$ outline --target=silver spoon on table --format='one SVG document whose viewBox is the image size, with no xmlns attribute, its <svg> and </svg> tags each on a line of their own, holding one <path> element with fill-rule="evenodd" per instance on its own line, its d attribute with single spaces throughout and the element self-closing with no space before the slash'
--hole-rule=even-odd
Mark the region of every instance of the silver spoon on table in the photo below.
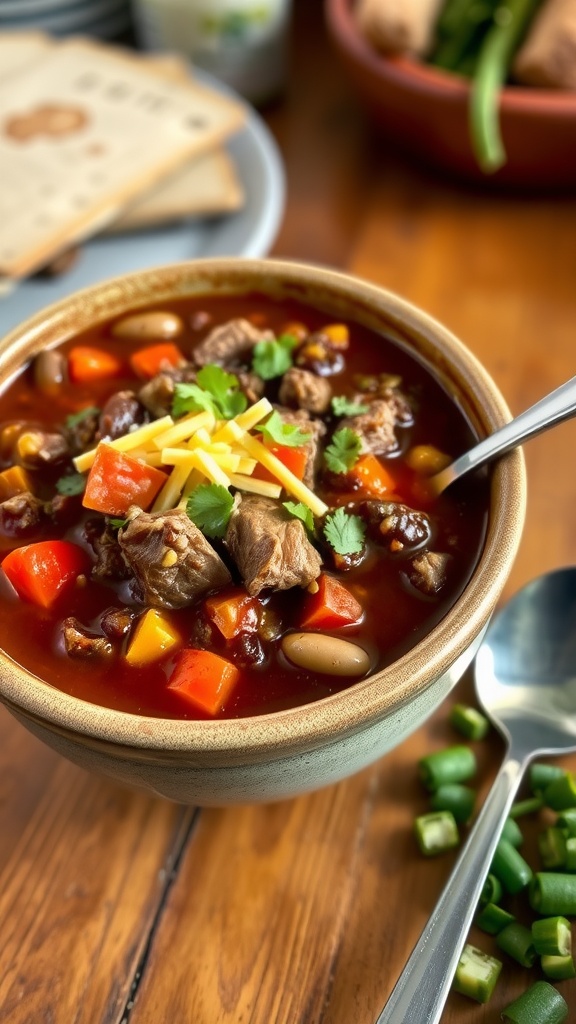
<svg viewBox="0 0 576 1024">
<path fill-rule="evenodd" d="M 540 433 L 557 424 L 576 415 L 576 376 L 565 383 L 476 445 L 445 468 L 426 480 L 426 490 L 431 495 L 438 495 L 461 476 L 507 452 Z"/>
<path fill-rule="evenodd" d="M 475 686 L 479 702 L 508 745 L 503 764 L 445 888 L 386 1005 L 375 1024 L 438 1024 L 504 822 L 529 762 L 537 757 L 576 751 L 576 566 L 553 571 L 528 584 L 495 616 L 475 659 Z"/>
</svg>

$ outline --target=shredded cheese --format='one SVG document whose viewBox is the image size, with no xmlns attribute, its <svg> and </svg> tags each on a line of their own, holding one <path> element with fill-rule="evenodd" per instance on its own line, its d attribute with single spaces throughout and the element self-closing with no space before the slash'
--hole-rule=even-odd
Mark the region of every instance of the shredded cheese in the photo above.
<svg viewBox="0 0 576 1024">
<path fill-rule="evenodd" d="M 328 510 L 328 506 L 319 498 L 282 463 L 274 454 L 255 438 L 246 432 L 242 432 L 234 421 L 230 421 L 230 427 L 233 432 L 235 440 L 239 440 L 248 453 L 256 459 L 271 472 L 287 491 L 308 507 L 314 515 L 322 517 Z"/>
<path fill-rule="evenodd" d="M 151 440 L 174 423 L 172 417 L 168 415 L 157 420 L 142 426 L 116 439 L 105 442 L 118 451 L 128 451 L 142 447 L 146 448 Z M 73 462 L 77 472 L 86 472 L 92 465 L 97 451 L 97 447 L 75 458 Z"/>
<path fill-rule="evenodd" d="M 163 431 L 155 436 L 153 442 L 156 448 L 161 449 L 172 447 L 190 437 L 200 429 L 213 426 L 215 421 L 213 415 L 207 411 L 185 416 L 177 421 L 170 429 Z"/>
<path fill-rule="evenodd" d="M 282 485 L 237 473 L 230 473 L 230 483 L 237 488 L 244 491 L 272 498 L 276 498 L 280 497 L 282 490 Z"/>
</svg>

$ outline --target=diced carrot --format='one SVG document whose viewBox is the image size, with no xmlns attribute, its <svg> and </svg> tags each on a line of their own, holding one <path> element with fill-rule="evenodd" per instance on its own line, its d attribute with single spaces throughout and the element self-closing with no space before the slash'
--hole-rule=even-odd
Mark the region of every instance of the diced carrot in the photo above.
<svg viewBox="0 0 576 1024">
<path fill-rule="evenodd" d="M 85 507 L 113 516 L 124 516 L 131 505 L 138 505 L 142 510 L 147 510 L 166 481 L 167 477 L 165 473 L 158 469 L 115 449 L 106 443 L 99 443 L 93 463 L 88 476 L 83 501 Z"/>
<path fill-rule="evenodd" d="M 181 365 L 184 361 L 184 357 L 178 346 L 169 342 L 146 346 L 137 350 L 130 357 L 130 364 L 135 374 L 142 379 L 151 379 L 165 367 L 175 367 Z"/>
<path fill-rule="evenodd" d="M 26 472 L 22 467 L 16 465 L 0 472 L 0 501 L 6 500 L 24 492 L 32 490 L 31 482 Z"/>
<path fill-rule="evenodd" d="M 183 698 L 210 715 L 216 715 L 224 706 L 240 676 L 239 670 L 227 660 L 209 651 L 186 648 L 179 654 L 168 684 L 169 689 L 178 691 Z"/>
<path fill-rule="evenodd" d="M 205 608 L 208 615 L 225 639 L 232 639 L 243 631 L 256 628 L 258 621 L 259 602 L 255 598 L 251 598 L 243 588 L 238 587 L 209 597 L 205 602 Z"/>
<path fill-rule="evenodd" d="M 86 552 L 76 544 L 63 540 L 48 540 L 22 546 L 9 553 L 2 562 L 2 568 L 10 582 L 20 597 L 44 608 L 49 608 L 64 591 L 74 586 L 79 575 L 88 572 L 90 565 L 90 560 Z"/>
<path fill-rule="evenodd" d="M 303 480 L 308 455 L 306 447 L 294 447 L 275 444 L 265 444 L 269 451 L 277 457 L 283 464 L 288 469 L 300 480 Z M 277 482 L 276 477 L 260 463 L 254 468 L 253 477 L 263 480 Z"/>
<path fill-rule="evenodd" d="M 157 660 L 181 641 L 179 634 L 166 614 L 150 607 L 140 618 L 133 632 L 126 655 L 126 659 L 130 665 L 140 666 Z"/>
<path fill-rule="evenodd" d="M 348 589 L 335 578 L 326 574 L 321 574 L 318 580 L 318 592 L 307 596 L 304 605 L 301 627 L 309 629 L 336 629 L 344 625 L 358 622 L 363 614 L 362 606 Z"/>
<path fill-rule="evenodd" d="M 69 351 L 68 358 L 68 371 L 70 379 L 73 383 L 84 383 L 116 377 L 122 372 L 123 364 L 121 360 L 112 354 L 98 348 L 87 346 L 76 346 Z"/>
<path fill-rule="evenodd" d="M 355 464 L 348 472 L 348 476 L 357 482 L 362 491 L 374 497 L 381 497 L 395 491 L 396 483 L 389 471 L 375 455 L 368 453 L 361 456 Z"/>
</svg>

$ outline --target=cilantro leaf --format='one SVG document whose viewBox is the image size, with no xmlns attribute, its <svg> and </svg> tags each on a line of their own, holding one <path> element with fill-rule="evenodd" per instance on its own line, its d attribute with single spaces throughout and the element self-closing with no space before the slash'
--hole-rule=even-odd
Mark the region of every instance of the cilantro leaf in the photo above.
<svg viewBox="0 0 576 1024">
<path fill-rule="evenodd" d="M 332 513 L 326 516 L 323 529 L 324 536 L 336 552 L 342 555 L 359 553 L 363 548 L 366 529 L 364 522 L 359 516 L 347 513 L 344 508 L 340 506 Z"/>
<path fill-rule="evenodd" d="M 337 416 L 353 416 L 361 414 L 367 411 L 367 405 L 355 402 L 343 395 L 332 397 L 331 404 L 333 413 Z"/>
<path fill-rule="evenodd" d="M 259 425 L 258 429 L 268 440 L 274 443 L 290 447 L 296 447 L 305 444 L 310 438 L 310 434 L 301 431 L 297 424 L 287 423 L 283 421 L 281 416 L 276 409 L 263 424 Z"/>
<path fill-rule="evenodd" d="M 187 514 L 194 524 L 207 536 L 211 538 L 220 538 L 224 536 L 234 503 L 233 495 L 222 485 L 211 483 L 198 485 L 188 498 L 186 508 Z"/>
<path fill-rule="evenodd" d="M 177 418 L 189 412 L 209 411 L 218 419 L 231 419 L 247 408 L 247 398 L 239 389 L 239 382 L 236 376 L 225 371 L 220 367 L 209 363 L 199 371 L 195 383 L 176 383 L 172 411 L 173 418 Z"/>
<path fill-rule="evenodd" d="M 301 520 L 310 532 L 314 532 L 314 518 L 311 509 L 303 503 L 301 502 L 296 503 L 291 501 L 282 502 L 284 508 L 293 516 Z"/>
<path fill-rule="evenodd" d="M 238 377 L 213 364 L 209 364 L 201 368 L 197 375 L 197 381 L 204 390 L 211 394 L 218 411 L 219 418 L 232 419 L 247 408 L 247 398 L 239 389 L 239 382 Z"/>
<path fill-rule="evenodd" d="M 66 428 L 70 429 L 74 429 L 77 425 L 81 423 L 86 419 L 92 416 L 99 416 L 101 410 L 97 407 L 86 407 L 78 412 L 70 415 L 66 418 L 65 423 Z"/>
<path fill-rule="evenodd" d="M 347 472 L 356 462 L 361 452 L 362 442 L 358 434 L 349 428 L 344 427 L 334 433 L 332 440 L 325 450 L 324 454 L 325 462 L 331 471 L 339 474 Z"/>
<path fill-rule="evenodd" d="M 112 518 L 108 518 L 108 523 L 112 528 L 117 529 L 123 528 L 127 522 L 127 519 L 111 517 Z"/>
<path fill-rule="evenodd" d="M 55 486 L 58 493 L 65 496 L 75 496 L 83 493 L 86 485 L 86 476 L 81 473 L 73 473 L 62 477 L 58 479 Z"/>
<path fill-rule="evenodd" d="M 292 352 L 298 343 L 298 339 L 289 334 L 285 334 L 276 339 L 260 341 L 254 347 L 252 368 L 263 380 L 270 380 L 283 375 L 292 365 Z"/>
</svg>

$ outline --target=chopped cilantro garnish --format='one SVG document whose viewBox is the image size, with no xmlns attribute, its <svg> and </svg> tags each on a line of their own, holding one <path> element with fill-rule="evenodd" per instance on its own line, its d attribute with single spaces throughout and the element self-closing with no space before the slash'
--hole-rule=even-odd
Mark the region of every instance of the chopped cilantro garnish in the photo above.
<svg viewBox="0 0 576 1024">
<path fill-rule="evenodd" d="M 351 428 L 342 428 L 335 432 L 330 443 L 324 453 L 325 462 L 331 471 L 339 474 L 344 473 L 351 469 L 359 457 L 362 445 L 360 437 Z"/>
<path fill-rule="evenodd" d="M 186 508 L 187 514 L 195 525 L 211 538 L 219 538 L 224 536 L 234 503 L 233 495 L 222 485 L 211 483 L 198 485 L 188 498 Z"/>
<path fill-rule="evenodd" d="M 367 411 L 367 406 L 361 403 L 355 402 L 343 395 L 332 397 L 331 404 L 333 413 L 337 416 L 353 416 L 361 414 Z"/>
<path fill-rule="evenodd" d="M 117 529 L 123 528 L 126 524 L 128 520 L 121 518 L 117 518 L 111 517 L 113 518 L 108 518 L 108 523 L 112 528 Z"/>
<path fill-rule="evenodd" d="M 358 553 L 363 549 L 366 526 L 359 516 L 347 513 L 343 507 L 338 507 L 334 512 L 326 516 L 323 531 L 325 537 L 336 552 L 342 555 Z"/>
<path fill-rule="evenodd" d="M 172 415 L 177 418 L 187 413 L 204 410 L 211 412 L 218 419 L 232 419 L 247 408 L 247 398 L 239 389 L 239 382 L 236 376 L 225 371 L 219 366 L 208 364 L 198 372 L 195 383 L 176 383 L 175 388 L 175 395 L 172 407 Z"/>
<path fill-rule="evenodd" d="M 281 415 L 275 410 L 263 424 L 259 425 L 258 429 L 264 435 L 266 439 L 274 443 L 289 447 L 296 447 L 305 444 L 310 438 L 310 434 L 301 431 L 297 424 L 287 423 L 283 421 Z"/>
<path fill-rule="evenodd" d="M 56 481 L 56 489 L 59 494 L 66 496 L 74 496 L 83 493 L 86 483 L 86 476 L 81 473 L 75 473 L 63 476 Z"/>
<path fill-rule="evenodd" d="M 86 419 L 92 416 L 100 416 L 100 409 L 97 407 L 86 407 L 78 412 L 70 415 L 66 418 L 65 425 L 68 429 L 73 429 Z"/>
<path fill-rule="evenodd" d="M 296 503 L 291 501 L 282 502 L 284 508 L 293 516 L 301 520 L 310 532 L 314 532 L 314 518 L 311 510 L 308 506 L 301 502 Z"/>
<path fill-rule="evenodd" d="M 253 370 L 264 380 L 269 380 L 283 375 L 292 365 L 292 352 L 298 343 L 298 339 L 289 334 L 285 334 L 276 339 L 260 341 L 255 345 L 252 366 Z"/>
</svg>

